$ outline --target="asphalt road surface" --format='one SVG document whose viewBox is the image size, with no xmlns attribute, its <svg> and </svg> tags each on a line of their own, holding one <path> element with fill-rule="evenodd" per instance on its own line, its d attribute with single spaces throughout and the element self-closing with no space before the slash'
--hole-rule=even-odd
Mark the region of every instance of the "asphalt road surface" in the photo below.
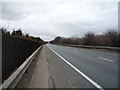
<svg viewBox="0 0 120 90">
<path fill-rule="evenodd" d="M 61 69 L 71 86 L 77 88 L 118 88 L 118 54 L 116 53 L 103 52 L 99 51 L 83 49 L 78 48 L 74 48 L 70 47 L 62 46 L 48 44 L 44 47 L 46 48 L 46 53 L 50 55 L 51 53 L 52 57 L 51 56 L 52 60 L 58 64 L 59 64 L 59 68 L 61 68 Z M 60 76 L 61 75 L 57 76 L 60 77 Z"/>
<path fill-rule="evenodd" d="M 85 49 L 69 47 L 65 46 L 61 46 L 49 44 L 46 45 L 45 44 L 38 54 L 36 58 L 32 63 L 25 74 L 24 73 L 23 77 L 16 87 L 17 88 L 74 88 L 88 88 L 88 90 L 91 88 L 97 88 L 101 90 L 103 90 L 107 88 L 118 88 L 118 54 L 116 53 L 103 52 L 99 51 Z"/>
</svg>

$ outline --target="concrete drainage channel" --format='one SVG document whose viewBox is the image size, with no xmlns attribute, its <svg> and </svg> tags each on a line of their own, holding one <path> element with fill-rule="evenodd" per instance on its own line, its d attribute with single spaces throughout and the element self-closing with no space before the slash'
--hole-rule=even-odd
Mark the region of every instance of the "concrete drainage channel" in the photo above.
<svg viewBox="0 0 120 90">
<path fill-rule="evenodd" d="M 36 56 L 39 51 L 42 47 L 44 45 L 42 45 L 34 52 L 33 53 L 29 58 L 28 56 L 28 58 L 15 72 L 5 81 L 3 83 L 0 87 L 0 90 L 2 89 L 6 90 L 4 89 L 10 88 L 14 88 L 17 84 L 21 78 L 22 76 L 25 72 L 29 66 Z"/>
<path fill-rule="evenodd" d="M 55 90 L 56 86 L 55 88 L 55 81 L 54 80 L 50 75 L 48 79 L 48 84 L 49 88 L 52 88 L 52 90 Z M 50 70 L 49 66 L 49 63 L 47 58 L 46 61 L 49 74 L 50 72 L 49 68 Z"/>
<path fill-rule="evenodd" d="M 49 88 L 53 88 L 53 90 L 55 90 L 55 83 L 53 78 L 51 77 L 49 77 L 48 82 Z"/>
</svg>

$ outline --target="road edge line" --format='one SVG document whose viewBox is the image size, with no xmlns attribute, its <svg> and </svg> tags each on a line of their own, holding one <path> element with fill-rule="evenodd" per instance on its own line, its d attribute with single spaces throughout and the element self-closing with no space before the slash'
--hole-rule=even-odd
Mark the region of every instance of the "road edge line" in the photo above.
<svg viewBox="0 0 120 90">
<path fill-rule="evenodd" d="M 101 86 L 91 79 L 86 75 L 74 66 L 65 59 L 60 55 L 48 46 L 46 46 L 58 56 L 62 59 L 64 60 L 62 61 L 64 61 L 69 65 L 76 71 L 80 74 L 85 78 L 97 88 L 101 90 L 104 90 Z"/>
</svg>

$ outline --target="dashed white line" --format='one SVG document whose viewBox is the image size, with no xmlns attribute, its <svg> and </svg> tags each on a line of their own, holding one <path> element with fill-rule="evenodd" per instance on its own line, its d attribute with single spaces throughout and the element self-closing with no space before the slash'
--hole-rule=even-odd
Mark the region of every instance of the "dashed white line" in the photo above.
<svg viewBox="0 0 120 90">
<path fill-rule="evenodd" d="M 98 57 L 100 59 L 112 62 L 114 62 L 114 61 L 106 58 Z"/>
<path fill-rule="evenodd" d="M 104 90 L 102 87 L 90 78 L 78 69 L 66 60 L 60 55 L 48 46 L 48 48 L 52 51 L 57 55 L 64 61 L 69 65 L 80 74 L 85 78 L 97 88 L 101 90 Z"/>
</svg>

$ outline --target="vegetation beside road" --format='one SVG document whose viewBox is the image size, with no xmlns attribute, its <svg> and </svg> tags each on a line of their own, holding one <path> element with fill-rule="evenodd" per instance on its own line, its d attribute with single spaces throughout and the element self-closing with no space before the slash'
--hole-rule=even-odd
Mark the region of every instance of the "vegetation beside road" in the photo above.
<svg viewBox="0 0 120 90">
<path fill-rule="evenodd" d="M 42 44 L 45 42 L 39 37 L 35 37 L 28 34 L 24 34 L 22 31 L 22 29 L 20 29 L 20 28 L 16 30 L 14 28 L 13 31 L 11 33 L 6 29 L 4 28 L 0 28 L 0 30 L 1 30 L 3 35 L 9 35 L 10 36 L 17 37 L 29 40 L 40 42 Z"/>
<path fill-rule="evenodd" d="M 118 38 L 120 37 L 120 33 L 116 30 L 112 30 L 114 29 L 110 30 L 109 30 L 104 33 L 100 34 L 96 34 L 92 32 L 90 32 L 86 33 L 83 37 L 67 38 L 58 36 L 59 37 L 57 37 L 53 40 L 49 43 L 56 44 L 66 44 L 77 45 L 81 45 L 96 46 L 105 46 L 116 47 L 120 47 L 120 44 Z"/>
</svg>

